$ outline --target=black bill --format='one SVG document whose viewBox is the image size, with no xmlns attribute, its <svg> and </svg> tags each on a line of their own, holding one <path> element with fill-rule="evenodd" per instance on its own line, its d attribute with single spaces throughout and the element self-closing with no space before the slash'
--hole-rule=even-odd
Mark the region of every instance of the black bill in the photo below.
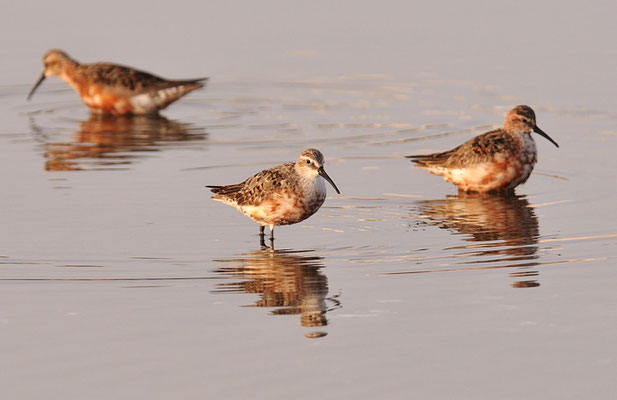
<svg viewBox="0 0 617 400">
<path fill-rule="evenodd" d="M 27 98 L 29 101 L 35 91 L 45 79 L 46 77 L 44 73 L 43 73 L 34 85 L 29 94 Z"/>
<path fill-rule="evenodd" d="M 340 192 L 339 190 L 333 181 L 328 175 L 325 171 L 323 167 L 319 167 L 318 172 L 318 174 L 331 184 L 338 194 L 340 194 Z"/>
<path fill-rule="evenodd" d="M 555 146 L 559 148 L 559 145 L 547 134 L 543 131 L 537 126 L 534 126 L 534 127 L 533 131 L 537 133 L 545 138 L 555 145 Z"/>
</svg>

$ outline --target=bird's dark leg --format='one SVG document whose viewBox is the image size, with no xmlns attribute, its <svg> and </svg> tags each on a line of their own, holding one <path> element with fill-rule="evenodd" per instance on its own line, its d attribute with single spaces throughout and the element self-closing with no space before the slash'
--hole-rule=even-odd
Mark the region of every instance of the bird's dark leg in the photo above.
<svg viewBox="0 0 617 400">
<path fill-rule="evenodd" d="M 270 229 L 270 240 L 271 248 L 274 249 L 274 226 L 271 226 Z"/>
<path fill-rule="evenodd" d="M 260 226 L 260 245 L 262 248 L 266 248 L 267 247 L 265 244 L 265 239 L 264 226 Z"/>
</svg>

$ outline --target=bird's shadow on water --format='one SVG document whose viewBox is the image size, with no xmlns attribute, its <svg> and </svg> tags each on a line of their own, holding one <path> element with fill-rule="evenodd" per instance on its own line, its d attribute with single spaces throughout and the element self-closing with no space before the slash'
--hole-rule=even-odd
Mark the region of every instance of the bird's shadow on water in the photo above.
<svg viewBox="0 0 617 400">
<path fill-rule="evenodd" d="M 58 130 L 49 124 L 39 125 L 32 116 L 30 122 L 31 130 L 36 140 L 40 142 L 45 159 L 45 171 L 62 171 L 114 169 L 128 169 L 134 161 L 148 152 L 156 152 L 165 147 L 178 147 L 191 142 L 197 143 L 205 141 L 208 135 L 204 128 L 195 126 L 193 124 L 168 119 L 160 115 L 146 116 L 116 116 L 91 114 L 88 119 L 79 122 L 79 128 L 70 138 L 54 133 Z"/>
<path fill-rule="evenodd" d="M 409 273 L 440 272 L 507 268 L 516 270 L 509 274 L 514 280 L 511 287 L 518 288 L 540 287 L 538 280 L 539 271 L 536 267 L 540 265 L 538 261 L 539 222 L 533 208 L 525 196 L 513 195 L 460 194 L 440 199 L 418 201 L 414 203 L 412 214 L 419 226 L 437 227 L 448 231 L 453 235 L 464 235 L 462 241 L 468 244 L 447 247 L 443 249 L 454 262 L 445 268 L 428 269 L 420 271 L 409 271 Z"/>
<path fill-rule="evenodd" d="M 301 325 L 310 329 L 328 326 L 327 313 L 341 307 L 340 294 L 328 297 L 328 280 L 323 271 L 325 267 L 324 258 L 314 254 L 313 250 L 263 249 L 258 251 L 240 254 L 233 258 L 213 260 L 222 265 L 213 271 L 226 281 L 215 285 L 214 293 L 226 294 L 250 293 L 259 295 L 258 301 L 246 307 L 263 307 L 272 308 L 271 315 L 299 315 Z M 305 333 L 306 337 L 312 338 L 326 336 L 327 332 L 319 331 Z"/>
</svg>

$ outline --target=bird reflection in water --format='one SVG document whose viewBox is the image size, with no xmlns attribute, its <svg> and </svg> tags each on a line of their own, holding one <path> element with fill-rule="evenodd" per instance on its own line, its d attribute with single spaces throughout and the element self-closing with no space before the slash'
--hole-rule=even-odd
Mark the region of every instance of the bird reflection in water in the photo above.
<svg viewBox="0 0 617 400">
<path fill-rule="evenodd" d="M 215 260 L 226 265 L 214 271 L 233 282 L 220 283 L 216 285 L 215 293 L 252 293 L 260 295 L 260 299 L 250 307 L 273 307 L 272 315 L 300 315 L 301 326 L 314 328 L 328 325 L 326 316 L 327 312 L 340 307 L 338 295 L 328 298 L 328 284 L 327 277 L 321 272 L 324 266 L 322 257 L 308 254 L 313 250 L 300 251 L 263 249 L 264 250 L 243 254 L 239 258 Z M 309 332 L 305 336 L 312 338 L 326 336 L 325 332 Z"/>
<path fill-rule="evenodd" d="M 174 121 L 161 116 L 122 116 L 92 115 L 83 122 L 71 141 L 51 142 L 50 135 L 32 122 L 32 128 L 38 138 L 44 142 L 46 162 L 45 169 L 49 171 L 70 171 L 88 169 L 115 169 L 126 168 L 137 158 L 144 155 L 138 153 L 159 151 L 162 146 L 182 146 L 189 142 L 202 141 L 206 139 L 207 134 L 203 128 L 196 127 L 191 124 Z"/>
<path fill-rule="evenodd" d="M 511 287 L 522 288 L 541 286 L 537 281 L 538 271 L 530 268 L 538 265 L 538 251 L 539 223 L 534 211 L 525 196 L 508 196 L 458 193 L 460 194 L 443 199 L 422 201 L 417 203 L 422 225 L 434 226 L 467 236 L 462 240 L 477 243 L 443 249 L 450 251 L 457 251 L 456 258 L 463 258 L 462 264 L 472 269 L 520 268 L 509 275 L 516 280 Z"/>
</svg>

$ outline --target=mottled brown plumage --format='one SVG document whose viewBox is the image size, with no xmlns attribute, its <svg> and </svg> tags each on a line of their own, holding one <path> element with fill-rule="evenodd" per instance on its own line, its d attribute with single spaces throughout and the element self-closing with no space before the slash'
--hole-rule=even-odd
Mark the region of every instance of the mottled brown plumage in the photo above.
<svg viewBox="0 0 617 400">
<path fill-rule="evenodd" d="M 95 113 L 104 113 L 118 115 L 141 114 L 154 114 L 176 100 L 188 93 L 204 86 L 205 78 L 185 80 L 167 80 L 143 71 L 126 66 L 108 63 L 81 64 L 71 58 L 64 52 L 60 50 L 50 50 L 45 55 L 43 59 L 44 68 L 43 73 L 32 89 L 28 97 L 30 99 L 38 87 L 47 76 L 58 76 L 74 88 L 86 105 Z"/>
<path fill-rule="evenodd" d="M 242 183 L 225 186 L 208 186 L 212 192 L 233 202 L 242 205 L 258 206 L 275 192 L 291 190 L 299 184 L 299 178 L 294 172 L 295 163 L 286 163 L 276 167 L 262 171 L 251 177 Z"/>
<path fill-rule="evenodd" d="M 315 149 L 308 149 L 303 152 L 295 163 L 287 163 L 262 171 L 241 183 L 224 186 L 207 186 L 216 195 L 211 198 L 227 204 L 242 212 L 260 225 L 260 235 L 263 243 L 264 226 L 269 226 L 272 241 L 274 226 L 298 223 L 313 215 L 322 205 L 326 196 L 325 179 L 340 193 L 336 186 L 323 168 L 324 160 L 322 153 Z"/>
<path fill-rule="evenodd" d="M 421 166 L 438 166 L 446 168 L 459 168 L 484 162 L 491 159 L 494 155 L 499 153 L 511 155 L 517 146 L 517 141 L 509 135 L 504 135 L 503 129 L 491 131 L 476 137 L 449 151 L 420 156 L 408 156 L 408 158 L 415 158 L 412 160 Z"/>
<path fill-rule="evenodd" d="M 419 167 L 427 169 L 431 173 L 442 176 L 448 181 L 458 186 L 459 190 L 471 192 L 511 192 L 517 186 L 525 182 L 529 177 L 537 160 L 537 154 L 535 142 L 531 135 L 532 130 L 544 137 L 558 147 L 557 143 L 539 128 L 536 124 L 534 111 L 526 105 L 521 105 L 512 109 L 507 115 L 503 128 L 491 131 L 476 137 L 449 151 L 425 155 L 417 155 L 407 156 Z"/>
</svg>

